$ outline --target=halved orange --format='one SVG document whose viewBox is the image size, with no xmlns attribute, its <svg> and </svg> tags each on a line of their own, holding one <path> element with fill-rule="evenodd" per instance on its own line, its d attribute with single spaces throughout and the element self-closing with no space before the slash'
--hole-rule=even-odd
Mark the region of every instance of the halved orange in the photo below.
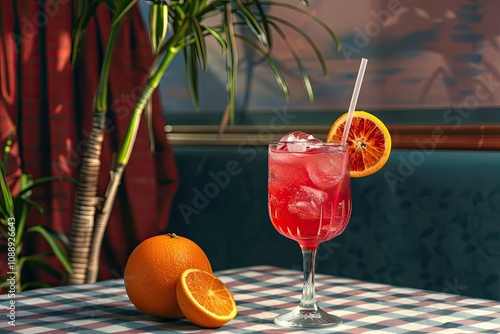
<svg viewBox="0 0 500 334">
<path fill-rule="evenodd" d="M 388 160 L 391 150 L 391 139 L 389 131 L 382 121 L 373 115 L 364 111 L 355 111 L 349 132 L 347 142 L 349 151 L 350 167 L 350 176 L 354 178 L 362 177 L 370 175 L 376 172 L 382 168 Z M 338 118 L 331 127 L 327 136 L 327 142 L 340 142 L 342 137 L 347 118 L 347 113 Z"/>
<path fill-rule="evenodd" d="M 234 318 L 237 313 L 237 307 L 233 295 L 223 282 L 209 272 L 197 269 L 188 269 L 182 273 L 177 283 L 176 290 L 177 299 L 179 306 L 186 318 L 196 325 L 206 328 L 218 328 Z"/>
</svg>

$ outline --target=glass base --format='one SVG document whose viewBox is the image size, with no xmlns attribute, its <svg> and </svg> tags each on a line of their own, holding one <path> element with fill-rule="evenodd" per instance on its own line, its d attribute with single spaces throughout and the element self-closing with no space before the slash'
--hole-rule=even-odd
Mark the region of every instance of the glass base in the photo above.
<svg viewBox="0 0 500 334">
<path fill-rule="evenodd" d="M 296 328 L 321 328 L 332 327 L 340 325 L 342 321 L 340 317 L 333 315 L 327 313 L 318 307 L 316 311 L 305 310 L 298 306 L 292 311 L 285 314 L 279 316 L 274 319 L 274 322 L 278 325 L 283 327 Z"/>
</svg>

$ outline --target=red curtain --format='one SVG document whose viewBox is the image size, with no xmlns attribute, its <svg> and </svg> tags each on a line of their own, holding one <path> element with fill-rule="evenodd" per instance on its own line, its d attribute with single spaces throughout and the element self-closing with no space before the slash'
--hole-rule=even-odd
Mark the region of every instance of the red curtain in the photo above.
<svg viewBox="0 0 500 334">
<path fill-rule="evenodd" d="M 69 62 L 72 26 L 75 22 L 74 1 L 11 0 L 2 2 L 0 21 L 3 30 L 0 36 L 0 74 L 1 92 L 0 115 L 0 146 L 14 127 L 17 127 L 16 143 L 11 153 L 12 160 L 9 181 L 14 186 L 21 169 L 35 179 L 46 176 L 77 177 L 84 147 L 89 134 L 93 111 L 93 99 L 110 28 L 111 15 L 105 5 L 100 5 L 96 18 L 89 23 L 78 64 L 73 68 Z M 155 153 L 150 153 L 150 142 L 143 118 L 133 153 L 124 175 L 108 226 L 103 244 L 99 279 L 120 277 L 129 254 L 141 240 L 159 233 L 166 228 L 172 199 L 177 185 L 177 173 L 172 153 L 163 129 L 164 121 L 158 96 L 154 95 L 153 106 Z M 152 57 L 147 33 L 140 16 L 139 10 L 136 5 L 123 25 L 113 55 L 110 79 L 110 109 L 103 148 L 99 192 L 103 196 L 107 185 L 113 153 L 117 151 L 125 132 L 135 101 L 139 98 Z M 35 191 L 33 199 L 41 203 L 46 212 L 38 215 L 33 209 L 28 221 L 29 225 L 47 225 L 68 234 L 72 210 L 75 186 L 67 182 L 54 182 Z M 38 252 L 46 245 L 40 240 L 26 245 L 26 252 Z"/>
</svg>

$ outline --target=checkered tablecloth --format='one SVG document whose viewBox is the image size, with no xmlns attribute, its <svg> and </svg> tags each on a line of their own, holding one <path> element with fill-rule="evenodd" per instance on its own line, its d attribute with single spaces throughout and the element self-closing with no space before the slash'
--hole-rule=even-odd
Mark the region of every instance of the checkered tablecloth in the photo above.
<svg viewBox="0 0 500 334">
<path fill-rule="evenodd" d="M 500 333 L 500 302 L 463 297 L 459 296 L 371 283 L 317 274 L 316 279 L 317 298 L 322 308 L 343 318 L 343 325 L 330 329 L 310 331 L 319 333 Z M 0 296 L 1 310 L 0 333 L 6 330 L 18 333 L 146 333 L 164 332 L 173 333 L 213 333 L 215 330 L 205 330 L 191 324 L 186 320 L 171 321 L 154 319 L 138 312 L 128 300 L 122 280 L 113 280 L 92 284 L 36 290 L 15 295 L 15 327 L 9 326 L 7 315 L 9 300 L 7 295 Z M 293 330 L 280 328 L 273 323 L 274 317 L 295 307 L 300 297 L 302 276 L 301 272 L 265 266 L 227 270 L 216 273 L 228 286 L 234 294 L 238 307 L 238 317 L 215 331 L 223 333 L 289 333 Z M 292 331 L 296 333 L 307 331 Z"/>
</svg>

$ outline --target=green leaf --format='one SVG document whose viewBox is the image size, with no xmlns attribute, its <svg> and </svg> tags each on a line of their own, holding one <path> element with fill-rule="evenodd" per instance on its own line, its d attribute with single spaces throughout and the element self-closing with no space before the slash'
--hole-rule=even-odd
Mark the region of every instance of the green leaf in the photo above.
<svg viewBox="0 0 500 334">
<path fill-rule="evenodd" d="M 223 11 L 226 5 L 230 5 L 228 0 L 215 0 L 208 3 L 202 8 L 201 7 L 197 14 L 199 18 L 200 17 L 204 17 L 206 15 L 210 15 L 211 13 Z"/>
<path fill-rule="evenodd" d="M 43 207 L 38 203 L 34 201 L 27 197 L 22 197 L 24 198 L 19 198 L 20 201 L 25 202 L 25 203 L 34 207 L 41 213 L 44 213 L 45 211 Z"/>
<path fill-rule="evenodd" d="M 95 0 L 88 4 L 81 4 L 88 1 L 83 0 L 78 2 L 78 9 L 79 11 L 75 27 L 72 34 L 72 47 L 70 60 L 72 65 L 75 65 L 78 57 L 80 53 L 83 42 L 84 35 L 89 22 L 95 15 L 97 8 L 101 2 L 101 0 Z"/>
<path fill-rule="evenodd" d="M 4 173 L 2 174 L 7 175 L 9 155 L 10 152 L 14 142 L 13 140 L 15 133 L 15 128 L 9 135 L 5 141 L 5 145 L 3 151 L 3 161 L 0 160 L 0 170 Z"/>
<path fill-rule="evenodd" d="M 187 13 L 191 13 L 193 17 L 194 16 L 198 15 L 202 9 L 205 5 L 207 1 L 208 0 L 198 0 L 194 1 L 187 1 L 185 4 L 185 12 Z"/>
<path fill-rule="evenodd" d="M 184 73 L 187 91 L 190 98 L 194 106 L 198 111 L 199 107 L 199 94 L 198 71 L 197 60 L 195 47 L 189 46 L 183 50 L 185 62 L 185 69 Z"/>
<path fill-rule="evenodd" d="M 0 232 L 5 239 L 7 239 L 9 236 L 7 231 L 3 226 L 1 227 L 0 228 Z M 7 221 L 2 219 L 2 225 L 6 225 L 7 223 Z M 0 252 L 3 252 L 4 250 L 4 246 L 1 246 L 0 244 Z M 6 249 L 5 247 L 5 251 L 6 253 Z"/>
<path fill-rule="evenodd" d="M 223 54 L 226 52 L 227 48 L 227 44 L 226 42 L 220 33 L 214 29 L 211 28 L 211 27 L 203 25 L 203 29 L 206 31 L 215 38 L 218 42 L 220 46 Z"/>
<path fill-rule="evenodd" d="M 314 51 L 322 69 L 324 77 L 328 77 L 328 70 L 325 59 L 324 58 L 320 50 L 312 38 L 303 31 L 303 30 L 289 22 L 281 18 L 273 16 L 268 16 L 268 19 L 276 21 L 281 23 L 292 29 L 301 35 L 308 43 Z"/>
<path fill-rule="evenodd" d="M 0 160 L 0 172 L 2 175 L 6 175 L 7 173 L 7 165 L 5 164 Z M 8 154 L 6 154 L 6 162 L 8 158 Z"/>
<path fill-rule="evenodd" d="M 133 7 L 137 1 L 138 0 L 130 0 L 126 1 L 121 1 L 121 4 L 118 5 L 111 22 L 111 28 L 115 27 L 122 22 L 124 18 Z"/>
<path fill-rule="evenodd" d="M 66 235 L 63 233 L 48 226 L 44 226 L 44 228 L 58 240 L 64 247 L 68 248 L 69 244 L 69 241 Z"/>
<path fill-rule="evenodd" d="M 63 278 L 63 274 L 61 273 L 55 268 L 50 264 L 48 262 L 44 261 L 42 256 L 38 254 L 38 255 L 27 256 L 23 257 L 25 264 L 27 263 L 32 265 L 46 272 L 52 276 L 60 280 L 61 279 Z"/>
<path fill-rule="evenodd" d="M 154 125 L 153 114 L 153 104 L 152 106 L 153 101 L 154 100 L 150 99 L 147 104 L 145 108 L 145 119 L 147 127 L 148 136 L 150 143 L 150 152 L 153 153 L 155 152 L 155 145 L 154 128 L 153 123 Z"/>
<path fill-rule="evenodd" d="M 13 217 L 14 215 L 14 210 L 13 199 L 12 194 L 9 187 L 8 187 L 6 179 L 3 171 L 0 170 L 0 186 L 3 200 L 0 206 L 2 207 L 2 213 L 5 217 L 6 218 Z"/>
<path fill-rule="evenodd" d="M 224 31 L 228 45 L 228 49 L 226 59 L 227 74 L 228 84 L 227 83 L 229 99 L 228 104 L 223 115 L 220 132 L 222 133 L 227 123 L 227 119 L 231 125 L 234 121 L 235 106 L 237 86 L 238 62 L 238 50 L 236 42 L 236 35 L 234 29 L 233 19 L 230 6 L 226 4 L 224 22 Z"/>
<path fill-rule="evenodd" d="M 267 16 L 260 2 L 261 1 L 257 1 L 256 0 L 255 5 L 260 16 L 260 20 L 268 43 L 267 47 L 272 48 L 272 35 L 270 30 L 269 27 Z"/>
<path fill-rule="evenodd" d="M 150 7 L 149 15 L 150 35 L 150 42 L 152 49 L 152 53 L 156 55 L 160 53 L 161 47 L 164 43 L 167 37 L 168 26 L 169 18 L 168 13 L 170 8 L 162 1 L 156 0 Z"/>
<path fill-rule="evenodd" d="M 269 46 L 267 36 L 263 29 L 260 25 L 259 21 L 249 9 L 243 4 L 241 0 L 233 0 L 237 7 L 236 11 L 243 19 L 251 30 L 264 46 Z"/>
<path fill-rule="evenodd" d="M 310 102 L 314 102 L 314 96 L 312 86 L 309 77 L 305 68 L 300 58 L 295 51 L 289 41 L 285 33 L 281 29 L 278 25 L 273 22 L 271 23 L 284 42 L 287 48 L 292 55 L 297 65 L 300 74 L 302 78 L 303 83 L 309 98 Z"/>
<path fill-rule="evenodd" d="M 18 197 L 23 197 L 23 194 L 25 197 L 29 197 L 31 194 L 31 188 L 28 188 L 33 182 L 31 175 L 23 173 L 22 173 L 20 177 L 20 190 L 17 196 Z"/>
<path fill-rule="evenodd" d="M 337 51 L 340 51 L 342 47 L 341 42 L 331 28 L 323 21 L 312 14 L 302 9 L 290 4 L 278 2 L 266 1 L 261 1 L 261 4 L 270 6 L 274 6 L 286 8 L 297 12 L 306 16 L 310 19 L 314 21 L 319 25 L 327 32 L 337 45 Z"/>
<path fill-rule="evenodd" d="M 29 205 L 26 201 L 27 199 L 17 198 L 16 202 L 21 203 L 16 205 L 18 212 L 16 212 L 16 253 L 19 254 L 21 250 L 23 241 L 23 236 L 26 223 L 27 217 L 29 210 Z"/>
<path fill-rule="evenodd" d="M 191 20 L 191 28 L 195 41 L 195 48 L 197 57 L 202 70 L 204 73 L 207 69 L 207 51 L 205 41 L 201 27 L 197 19 L 193 17 Z"/>
<path fill-rule="evenodd" d="M 287 101 L 289 98 L 289 91 L 287 83 L 276 62 L 268 53 L 267 51 L 244 36 L 237 34 L 236 37 L 244 42 L 248 45 L 253 48 L 262 55 L 272 70 L 278 83 L 282 90 L 285 98 Z"/>
<path fill-rule="evenodd" d="M 31 227 L 27 230 L 27 233 L 33 232 L 38 233 L 45 239 L 51 248 L 55 255 L 68 273 L 72 273 L 73 271 L 66 253 L 61 247 L 58 243 L 54 235 L 53 235 L 44 227 L 40 225 L 35 226 Z"/>
<path fill-rule="evenodd" d="M 76 17 L 78 18 L 82 16 L 86 12 L 89 5 L 89 1 L 87 0 L 77 0 L 75 1 L 76 5 Z"/>
<path fill-rule="evenodd" d="M 37 187 L 46 183 L 58 181 L 58 182 L 65 181 L 70 182 L 74 184 L 78 184 L 78 180 L 73 178 L 50 177 L 49 177 L 43 177 L 29 183 L 26 183 L 24 187 L 21 187 L 21 189 L 18 195 L 18 196 L 22 196 L 29 191 Z"/>
</svg>

